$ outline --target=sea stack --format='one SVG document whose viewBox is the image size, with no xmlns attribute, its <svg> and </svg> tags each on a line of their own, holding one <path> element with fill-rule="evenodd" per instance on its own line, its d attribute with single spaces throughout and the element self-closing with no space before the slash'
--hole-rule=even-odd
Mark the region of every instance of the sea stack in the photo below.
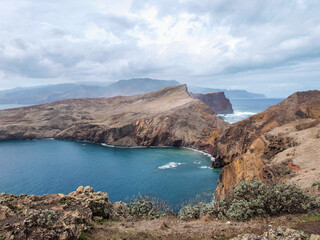
<svg viewBox="0 0 320 240">
<path fill-rule="evenodd" d="M 226 98 L 224 92 L 211 92 L 209 93 L 202 94 L 200 93 L 190 93 L 193 97 L 200 100 L 206 104 L 211 107 L 215 114 L 232 114 L 233 112 L 232 106 L 228 98 Z"/>
</svg>

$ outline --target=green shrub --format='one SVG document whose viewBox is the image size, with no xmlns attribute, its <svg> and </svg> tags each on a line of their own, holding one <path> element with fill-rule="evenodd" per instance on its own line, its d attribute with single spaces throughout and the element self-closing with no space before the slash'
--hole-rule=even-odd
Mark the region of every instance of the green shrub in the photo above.
<svg viewBox="0 0 320 240">
<path fill-rule="evenodd" d="M 154 197 L 149 196 L 145 196 L 139 195 L 138 199 L 136 199 L 132 202 L 128 204 L 129 210 L 129 214 L 135 217 L 141 217 L 139 218 L 147 217 L 152 219 L 156 219 L 164 217 L 173 212 L 172 209 L 171 205 L 165 201 L 159 199 Z"/>
<path fill-rule="evenodd" d="M 53 210 L 46 209 L 44 210 L 32 210 L 29 214 L 27 218 L 25 219 L 24 224 L 28 227 L 38 226 L 47 227 L 53 224 L 53 223 L 57 218 L 57 213 Z"/>
<path fill-rule="evenodd" d="M 275 215 L 287 213 L 304 213 L 312 209 L 319 207 L 319 203 L 312 197 L 304 194 L 300 188 L 295 185 L 286 183 L 281 183 L 276 185 L 268 191 L 268 200 L 267 213 L 270 215 Z"/>
<path fill-rule="evenodd" d="M 208 214 L 213 215 L 214 211 L 214 207 L 212 203 L 208 203 L 200 202 L 201 203 L 193 204 L 189 204 L 183 207 L 179 212 L 179 218 L 183 220 L 188 220 L 201 218 L 206 215 Z"/>
<path fill-rule="evenodd" d="M 285 183 L 281 183 L 274 186 L 270 187 L 261 181 L 244 181 L 234 186 L 232 193 L 227 198 L 223 198 L 211 204 L 199 203 L 195 205 L 188 205 L 182 208 L 179 213 L 180 219 L 187 220 L 200 218 L 205 215 L 208 214 L 212 215 L 221 219 L 226 219 L 247 220 L 256 216 L 264 216 L 268 215 L 270 216 L 291 213 L 305 213 L 312 209 L 318 208 L 320 205 L 313 197 L 305 195 L 296 185 Z"/>
</svg>

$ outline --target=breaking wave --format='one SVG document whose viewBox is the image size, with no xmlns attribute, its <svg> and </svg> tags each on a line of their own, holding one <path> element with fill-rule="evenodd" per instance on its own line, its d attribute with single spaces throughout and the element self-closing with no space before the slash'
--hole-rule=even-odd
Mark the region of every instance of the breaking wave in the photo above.
<svg viewBox="0 0 320 240">
<path fill-rule="evenodd" d="M 255 112 L 242 112 L 236 111 L 232 114 L 219 114 L 218 116 L 222 117 L 226 122 L 233 123 L 243 120 L 255 114 L 258 114 Z"/>
<path fill-rule="evenodd" d="M 208 166 L 201 166 L 198 168 L 205 169 L 214 169 Z"/>
<path fill-rule="evenodd" d="M 158 167 L 160 169 L 165 169 L 174 168 L 180 165 L 182 165 L 182 163 L 170 162 L 166 164 Z"/>
</svg>

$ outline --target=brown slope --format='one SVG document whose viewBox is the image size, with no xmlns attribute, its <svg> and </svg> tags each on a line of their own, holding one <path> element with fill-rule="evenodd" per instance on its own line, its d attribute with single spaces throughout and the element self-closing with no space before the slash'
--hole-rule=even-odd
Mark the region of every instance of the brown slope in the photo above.
<svg viewBox="0 0 320 240">
<path fill-rule="evenodd" d="M 216 117 L 211 109 L 200 101 L 192 98 L 188 93 L 185 85 L 169 87 L 151 93 L 127 97 L 102 98 L 94 99 L 73 99 L 29 107 L 0 111 L 0 140 L 8 140 L 42 138 L 70 139 L 85 140 L 122 146 L 182 146 L 199 147 L 199 141 L 213 129 L 225 128 L 228 124 Z"/>
<path fill-rule="evenodd" d="M 255 115 L 247 119 L 231 125 L 217 137 L 211 139 L 211 144 L 215 146 L 212 152 L 216 159 L 212 166 L 218 167 L 225 166 L 221 174 L 216 193 L 217 198 L 225 196 L 238 181 L 246 180 L 261 179 L 271 183 L 290 179 L 300 167 L 295 167 L 295 160 L 297 156 L 301 157 L 306 156 L 305 160 L 310 162 L 309 166 L 303 169 L 301 179 L 308 179 L 308 182 L 315 181 L 317 175 L 309 174 L 310 177 L 306 177 L 311 168 L 318 172 L 319 168 L 319 153 L 316 149 L 320 147 L 318 136 L 320 136 L 319 128 L 320 110 L 320 91 L 309 91 L 307 92 L 297 92 L 278 104 L 269 108 L 265 111 Z M 284 156 L 279 157 L 286 149 L 292 149 Z M 310 190 L 308 186 L 301 184 L 301 187 Z M 308 150 L 305 146 L 310 146 Z"/>
</svg>

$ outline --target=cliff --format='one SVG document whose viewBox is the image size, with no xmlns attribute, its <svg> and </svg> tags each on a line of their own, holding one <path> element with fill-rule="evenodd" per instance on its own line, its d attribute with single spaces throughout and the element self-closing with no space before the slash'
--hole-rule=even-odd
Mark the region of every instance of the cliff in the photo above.
<svg viewBox="0 0 320 240">
<path fill-rule="evenodd" d="M 191 95 L 195 98 L 200 100 L 206 104 L 211 107 L 215 114 L 232 114 L 233 112 L 232 106 L 229 100 L 229 99 L 226 98 L 224 92 L 210 92 L 212 93 L 207 93 L 203 94 L 199 93 L 191 93 Z"/>
<path fill-rule="evenodd" d="M 213 134 L 210 140 L 213 147 L 210 152 L 217 158 L 213 163 L 213 167 L 224 167 L 220 176 L 216 193 L 216 198 L 225 197 L 235 184 L 243 180 L 249 180 L 260 179 L 270 183 L 276 183 L 280 181 L 285 181 L 294 182 L 306 191 L 318 197 L 319 197 L 319 190 L 317 186 L 312 186 L 315 181 L 320 179 L 320 140 L 320 91 L 296 92 L 281 103 L 269 108 L 265 111 L 255 115 L 247 119 L 231 125 L 220 134 Z"/>
<path fill-rule="evenodd" d="M 198 148 L 203 137 L 208 135 L 214 129 L 225 129 L 229 124 L 216 117 L 210 107 L 204 104 L 199 100 L 192 98 L 188 93 L 185 85 L 172 87 L 168 87 L 152 93 L 127 97 L 100 98 L 94 99 L 74 99 L 34 106 L 0 111 L 0 140 L 13 140 L 43 138 L 48 138 L 78 140 L 84 140 L 121 146 L 186 146 Z"/>
</svg>

